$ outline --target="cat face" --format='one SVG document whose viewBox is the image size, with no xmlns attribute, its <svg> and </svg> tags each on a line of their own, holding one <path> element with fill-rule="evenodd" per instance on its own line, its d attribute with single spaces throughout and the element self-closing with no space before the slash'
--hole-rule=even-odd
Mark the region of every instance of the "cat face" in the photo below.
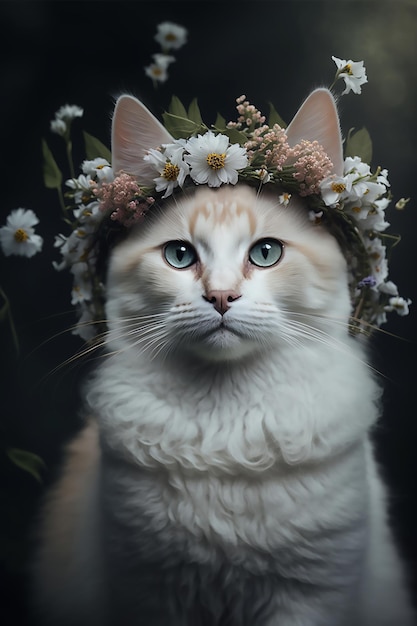
<svg viewBox="0 0 417 626">
<path fill-rule="evenodd" d="M 241 185 L 216 189 L 199 188 L 191 195 L 182 194 L 179 200 L 167 201 L 161 210 L 154 210 L 129 238 L 114 250 L 109 271 L 107 313 L 110 331 L 110 345 L 116 349 L 132 349 L 147 353 L 151 357 L 183 353 L 200 359 L 219 360 L 239 359 L 249 354 L 313 340 L 321 335 L 346 333 L 346 323 L 350 312 L 345 261 L 333 237 L 322 228 L 312 223 L 300 199 L 292 198 L 288 206 L 279 205 L 276 198 Z"/>
</svg>

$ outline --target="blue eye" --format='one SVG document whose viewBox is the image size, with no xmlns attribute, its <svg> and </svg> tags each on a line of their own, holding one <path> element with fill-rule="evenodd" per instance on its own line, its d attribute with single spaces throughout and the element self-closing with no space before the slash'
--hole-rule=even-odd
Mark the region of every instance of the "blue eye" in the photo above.
<svg viewBox="0 0 417 626">
<path fill-rule="evenodd" d="M 249 251 L 248 257 L 251 263 L 259 267 L 270 267 L 276 264 L 281 258 L 283 251 L 283 244 L 277 240 L 270 238 L 266 238 L 255 243 Z"/>
<path fill-rule="evenodd" d="M 179 241 L 172 241 L 165 244 L 163 251 L 164 257 L 168 264 L 177 269 L 184 269 L 193 265 L 197 260 L 197 254 L 193 246 L 187 242 Z"/>
</svg>

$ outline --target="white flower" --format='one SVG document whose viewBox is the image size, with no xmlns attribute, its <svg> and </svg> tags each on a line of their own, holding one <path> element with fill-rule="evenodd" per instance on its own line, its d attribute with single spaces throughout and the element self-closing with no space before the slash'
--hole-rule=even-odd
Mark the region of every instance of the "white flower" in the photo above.
<svg viewBox="0 0 417 626">
<path fill-rule="evenodd" d="M 352 185 L 351 190 L 347 197 L 348 200 L 354 200 L 358 198 L 363 199 L 368 205 L 372 205 L 376 200 L 386 192 L 386 187 L 381 183 L 369 181 L 369 180 L 358 179 L 352 181 Z"/>
<path fill-rule="evenodd" d="M 271 173 L 265 168 L 264 167 L 259 169 L 255 170 L 255 174 L 258 176 L 262 183 L 263 184 L 265 184 L 269 182 L 272 182 L 273 177 Z"/>
<path fill-rule="evenodd" d="M 90 175 L 81 174 L 76 178 L 68 179 L 65 183 L 67 186 L 74 190 L 74 194 L 73 196 L 75 204 L 82 204 L 84 199 L 87 197 L 90 197 L 91 190 L 95 184 Z"/>
<path fill-rule="evenodd" d="M 112 182 L 114 178 L 114 174 L 112 168 L 110 164 L 106 159 L 98 157 L 92 160 L 85 160 L 82 164 L 81 168 L 84 174 L 93 177 L 97 177 L 98 180 L 105 182 Z"/>
<path fill-rule="evenodd" d="M 19 208 L 12 211 L 8 217 L 6 225 L 0 228 L 0 244 L 6 256 L 15 255 L 25 256 L 29 258 L 41 250 L 43 243 L 43 238 L 36 234 L 33 227 L 40 222 L 32 210 L 27 210 Z"/>
<path fill-rule="evenodd" d="M 386 169 L 382 169 L 379 173 L 377 177 L 377 182 L 380 183 L 384 184 L 386 187 L 390 187 L 390 184 L 388 180 L 388 170 Z"/>
<path fill-rule="evenodd" d="M 61 119 L 55 119 L 50 121 L 50 128 L 51 132 L 55 133 L 61 136 L 64 136 L 67 131 L 67 125 L 65 121 Z"/>
<path fill-rule="evenodd" d="M 162 22 L 157 27 L 157 33 L 154 38 L 161 46 L 163 50 L 178 49 L 186 43 L 187 39 L 187 29 L 181 26 L 171 22 Z"/>
<path fill-rule="evenodd" d="M 382 243 L 379 237 L 372 238 L 374 239 L 365 238 L 365 243 L 371 268 L 372 274 L 376 281 L 376 288 L 388 277 L 388 263 L 386 257 L 386 248 Z"/>
<path fill-rule="evenodd" d="M 89 269 L 87 263 L 83 262 L 73 263 L 71 268 L 71 272 L 74 276 L 74 280 L 72 290 L 72 298 L 71 303 L 75 305 L 81 302 L 92 300 L 92 288 Z"/>
<path fill-rule="evenodd" d="M 166 67 L 162 67 L 156 63 L 152 63 L 144 68 L 146 75 L 150 77 L 154 81 L 163 83 L 167 80 L 168 76 L 167 69 Z"/>
<path fill-rule="evenodd" d="M 320 182 L 320 192 L 324 202 L 328 206 L 334 206 L 342 199 L 346 197 L 351 192 L 353 176 L 351 175 L 342 176 L 332 175 L 327 177 Z"/>
<path fill-rule="evenodd" d="M 353 157 L 346 157 L 344 161 L 344 175 L 351 174 L 356 174 L 357 177 L 365 177 L 371 175 L 370 165 L 362 161 L 360 157 L 357 156 Z"/>
<path fill-rule="evenodd" d="M 73 209 L 73 216 L 77 219 L 79 223 L 84 225 L 87 223 L 95 224 L 103 218 L 103 214 L 100 208 L 100 201 L 93 201 L 85 205 L 81 204 L 77 209 Z"/>
<path fill-rule="evenodd" d="M 346 94 L 352 91 L 356 94 L 361 94 L 361 85 L 367 83 L 367 79 L 366 72 L 363 61 L 355 62 L 351 60 L 346 61 L 333 56 L 332 59 L 335 63 L 338 69 L 337 68 L 336 78 L 340 77 L 344 79 L 346 88 L 342 93 L 342 95 Z"/>
<path fill-rule="evenodd" d="M 171 55 L 169 55 L 161 53 L 157 53 L 152 55 L 155 64 L 161 68 L 166 70 L 171 63 L 175 62 L 175 58 Z"/>
<path fill-rule="evenodd" d="M 395 311 L 401 316 L 405 316 L 409 314 L 409 305 L 413 302 L 409 299 L 405 299 L 399 296 L 394 296 L 389 299 L 389 304 L 384 307 L 385 312 L 390 312 Z"/>
<path fill-rule="evenodd" d="M 162 198 L 165 198 L 172 194 L 174 188 L 178 186 L 182 187 L 186 177 L 189 173 L 189 165 L 183 160 L 184 148 L 181 141 L 181 143 L 168 144 L 163 146 L 163 151 L 150 149 L 144 160 L 152 164 L 160 176 L 153 179 L 156 184 L 156 191 L 166 191 Z"/>
<path fill-rule="evenodd" d="M 72 120 L 78 117 L 82 117 L 84 112 L 82 108 L 76 105 L 70 105 L 66 104 L 66 105 L 61 106 L 59 110 L 55 114 L 55 119 L 59 120 L 63 120 L 67 122 Z"/>
<path fill-rule="evenodd" d="M 379 285 L 378 290 L 383 293 L 393 296 L 397 296 L 399 295 L 398 291 L 398 287 L 396 285 L 393 281 L 384 281 Z"/>
<path fill-rule="evenodd" d="M 278 199 L 279 199 L 280 204 L 285 205 L 283 206 L 288 206 L 289 202 L 291 198 L 291 194 L 287 192 L 284 192 L 284 193 L 280 195 Z"/>
<path fill-rule="evenodd" d="M 220 134 L 215 134 L 210 130 L 203 135 L 199 135 L 190 139 L 186 143 L 186 150 L 189 154 L 185 158 L 186 162 L 191 166 L 190 174 L 196 184 L 207 184 L 211 187 L 218 187 L 224 183 L 236 184 L 238 180 L 238 171 L 248 165 L 248 159 L 246 150 L 238 144 L 229 145 L 229 139 L 226 135 Z"/>
</svg>

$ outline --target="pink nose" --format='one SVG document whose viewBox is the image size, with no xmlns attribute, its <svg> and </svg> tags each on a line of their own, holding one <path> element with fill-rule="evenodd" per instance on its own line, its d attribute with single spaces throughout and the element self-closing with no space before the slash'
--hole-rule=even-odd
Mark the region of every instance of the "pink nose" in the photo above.
<svg viewBox="0 0 417 626">
<path fill-rule="evenodd" d="M 223 316 L 230 307 L 230 303 L 236 300 L 241 297 L 240 295 L 235 292 L 231 290 L 211 290 L 203 297 L 214 306 L 215 309 Z"/>
</svg>

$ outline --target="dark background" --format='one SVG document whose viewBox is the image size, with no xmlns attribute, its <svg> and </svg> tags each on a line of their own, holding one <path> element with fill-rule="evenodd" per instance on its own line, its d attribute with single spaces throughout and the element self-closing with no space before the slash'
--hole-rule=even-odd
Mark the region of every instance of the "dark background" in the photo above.
<svg viewBox="0 0 417 626">
<path fill-rule="evenodd" d="M 55 192 L 42 187 L 40 139 L 45 136 L 61 163 L 65 163 L 60 138 L 49 133 L 49 123 L 62 103 L 77 104 L 85 109 L 84 118 L 73 125 L 76 130 L 83 128 L 108 145 L 111 114 L 115 96 L 126 91 L 138 96 L 159 116 L 168 105 L 173 93 L 187 104 L 197 95 L 206 123 L 213 123 L 218 109 L 228 119 L 235 119 L 235 98 L 243 93 L 265 113 L 271 100 L 287 122 L 313 87 L 331 84 L 335 68 L 330 56 L 365 61 L 369 81 L 360 97 L 349 93 L 340 103 L 343 128 L 367 126 L 374 144 L 374 164 L 387 168 L 395 199 L 412 196 L 406 211 L 387 210 L 392 232 L 401 232 L 402 240 L 391 261 L 391 279 L 399 285 L 401 295 L 417 300 L 415 274 L 417 254 L 417 205 L 415 160 L 417 92 L 417 5 L 415 1 L 323 0 L 288 0 L 241 2 L 104 2 L 0 2 L 0 123 L 1 181 L 0 226 L 14 207 L 32 208 L 41 220 L 36 231 L 45 238 L 43 253 L 31 259 L 0 256 L 0 283 L 9 298 L 20 342 L 20 352 L 17 356 L 6 320 L 0 324 L 1 399 L 0 446 L 0 508 L 1 610 L 11 624 L 31 624 L 26 598 L 27 566 L 33 543 L 33 527 L 42 493 L 55 476 L 64 444 L 79 425 L 79 388 L 91 364 L 83 360 L 70 360 L 83 344 L 66 330 L 75 322 L 70 302 L 70 278 L 52 268 L 51 261 L 59 258 L 53 246 L 54 235 L 63 230 Z M 373 361 L 385 386 L 384 413 L 375 434 L 378 452 L 391 492 L 391 512 L 401 550 L 409 563 L 412 591 L 417 598 L 416 483 L 416 308 L 405 319 L 392 315 L 383 332 L 373 335 L 371 346 Z M 160 46 L 153 39 L 158 22 L 174 21 L 189 29 L 188 43 L 178 51 L 167 82 L 155 90 L 143 69 Z M 40 454 L 46 464 L 41 483 L 9 461 L 5 451 L 13 446 Z"/>
</svg>

